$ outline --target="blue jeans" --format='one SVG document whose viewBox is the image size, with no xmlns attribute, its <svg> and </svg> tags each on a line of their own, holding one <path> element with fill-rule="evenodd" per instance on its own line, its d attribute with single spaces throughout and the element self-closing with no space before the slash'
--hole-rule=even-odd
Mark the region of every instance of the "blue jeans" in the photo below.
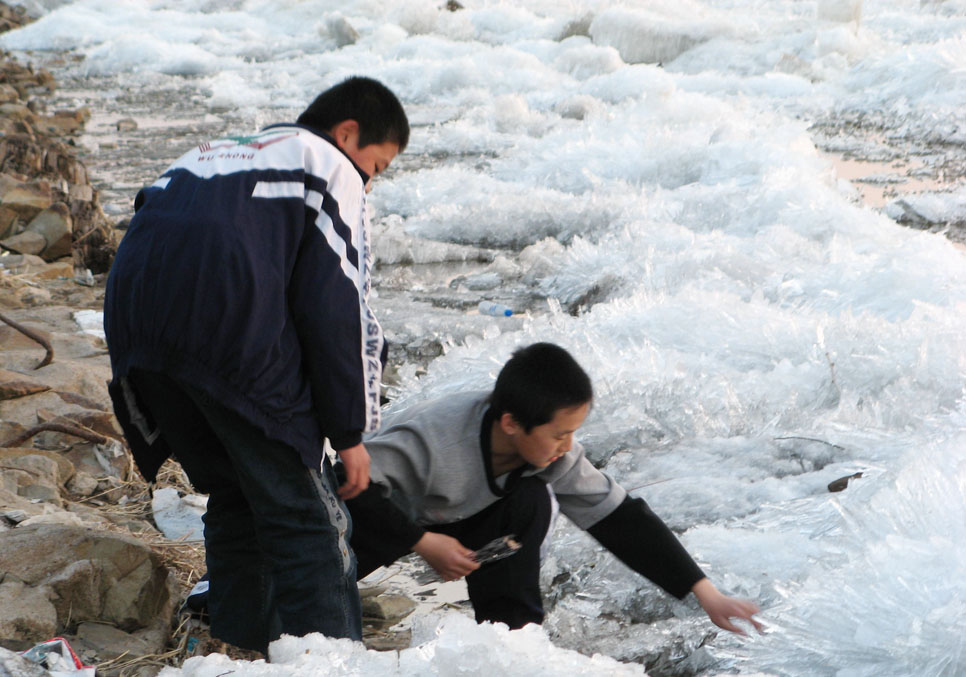
<svg viewBox="0 0 966 677">
<path fill-rule="evenodd" d="M 336 478 L 327 459 L 320 470 L 305 467 L 294 448 L 266 437 L 260 430 L 201 391 L 154 372 L 132 371 L 129 378 L 141 404 L 149 411 L 196 490 L 210 495 L 204 521 L 206 560 L 210 581 L 209 607 L 211 635 L 238 647 L 266 652 L 268 644 L 283 633 L 298 636 L 318 631 L 328 636 L 361 640 L 361 606 L 356 580 L 356 559 L 349 545 L 352 521 L 335 492 Z"/>
</svg>

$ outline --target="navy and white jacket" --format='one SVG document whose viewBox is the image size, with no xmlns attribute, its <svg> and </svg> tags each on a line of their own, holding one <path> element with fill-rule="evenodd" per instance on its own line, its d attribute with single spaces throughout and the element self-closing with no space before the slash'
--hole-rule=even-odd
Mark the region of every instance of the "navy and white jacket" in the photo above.
<svg viewBox="0 0 966 677">
<path fill-rule="evenodd" d="M 162 372 L 204 391 L 260 428 L 266 435 L 297 448 L 307 466 L 319 468 L 323 455 L 323 435 L 338 450 L 352 446 L 378 427 L 384 344 L 381 328 L 368 304 L 371 262 L 365 187 L 368 177 L 327 136 L 301 125 L 278 125 L 248 137 L 230 137 L 197 146 L 179 159 L 151 186 L 139 192 L 129 229 L 120 246 L 107 282 L 104 322 L 114 378 L 110 388 L 116 411 L 143 474 L 151 480 L 169 451 L 153 441 L 138 416 L 125 378 L 131 368 Z"/>
</svg>

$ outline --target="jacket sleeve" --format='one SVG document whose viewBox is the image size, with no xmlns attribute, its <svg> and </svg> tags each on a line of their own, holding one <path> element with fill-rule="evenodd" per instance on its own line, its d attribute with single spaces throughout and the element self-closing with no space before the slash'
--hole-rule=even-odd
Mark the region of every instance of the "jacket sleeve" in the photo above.
<svg viewBox="0 0 966 677">
<path fill-rule="evenodd" d="M 302 351 L 303 365 L 311 387 L 314 403 L 324 434 L 337 451 L 359 444 L 363 434 L 379 427 L 381 375 L 385 353 L 382 330 L 369 305 L 371 256 L 364 187 L 360 177 L 349 162 L 325 157 L 324 153 L 308 154 L 305 176 L 305 223 L 303 235 L 288 285 L 288 301 Z"/>
<path fill-rule="evenodd" d="M 678 599 L 683 599 L 690 591 L 693 585 L 705 575 L 667 526 L 649 507 L 643 499 L 628 497 L 609 515 L 587 529 L 591 535 L 629 567 L 645 577 Z"/>
</svg>

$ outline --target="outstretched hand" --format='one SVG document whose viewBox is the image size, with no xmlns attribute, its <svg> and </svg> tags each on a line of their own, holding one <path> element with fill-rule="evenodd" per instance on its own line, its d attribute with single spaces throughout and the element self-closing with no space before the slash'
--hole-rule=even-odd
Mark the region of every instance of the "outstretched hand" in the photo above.
<svg viewBox="0 0 966 677">
<path fill-rule="evenodd" d="M 446 535 L 427 531 L 411 549 L 418 554 L 446 581 L 456 580 L 469 574 L 479 568 L 480 564 L 473 559 L 473 551 L 465 547 L 456 539 Z"/>
<path fill-rule="evenodd" d="M 345 469 L 346 480 L 338 489 L 338 495 L 343 500 L 349 500 L 357 496 L 368 488 L 370 479 L 370 456 L 364 445 L 361 443 L 354 446 L 337 452 Z"/>
<path fill-rule="evenodd" d="M 760 611 L 759 606 L 753 602 L 730 597 L 720 592 L 707 578 L 703 578 L 693 586 L 692 590 L 711 621 L 720 628 L 742 635 L 747 634 L 742 628 L 734 624 L 731 619 L 738 618 L 748 621 L 759 633 L 763 633 L 765 627 L 752 616 Z"/>
</svg>

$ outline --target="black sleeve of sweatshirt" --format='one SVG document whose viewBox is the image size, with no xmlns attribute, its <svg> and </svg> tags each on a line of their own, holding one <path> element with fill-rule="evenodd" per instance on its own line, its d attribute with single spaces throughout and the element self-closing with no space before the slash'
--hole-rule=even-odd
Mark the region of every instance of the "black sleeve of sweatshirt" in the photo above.
<svg viewBox="0 0 966 677">
<path fill-rule="evenodd" d="M 412 520 L 406 513 L 391 500 L 383 496 L 378 486 L 370 484 L 370 487 L 351 500 L 345 501 L 353 522 L 353 541 L 358 535 L 364 538 L 371 536 L 372 543 L 377 551 L 394 552 L 398 551 L 409 552 L 426 531 Z"/>
<path fill-rule="evenodd" d="M 652 511 L 643 499 L 627 496 L 619 507 L 587 530 L 595 539 L 627 565 L 678 599 L 683 599 L 690 591 L 693 585 L 705 575 L 664 522 Z"/>
<path fill-rule="evenodd" d="M 373 483 L 356 497 L 345 502 L 353 523 L 351 543 L 354 549 L 365 549 L 370 556 L 381 562 L 390 562 L 410 552 L 412 547 L 421 539 L 426 530 L 419 526 L 396 503 L 384 496 L 380 486 Z M 340 485 L 345 481 L 345 471 L 342 463 L 337 463 L 334 468 L 337 479 Z"/>
</svg>

